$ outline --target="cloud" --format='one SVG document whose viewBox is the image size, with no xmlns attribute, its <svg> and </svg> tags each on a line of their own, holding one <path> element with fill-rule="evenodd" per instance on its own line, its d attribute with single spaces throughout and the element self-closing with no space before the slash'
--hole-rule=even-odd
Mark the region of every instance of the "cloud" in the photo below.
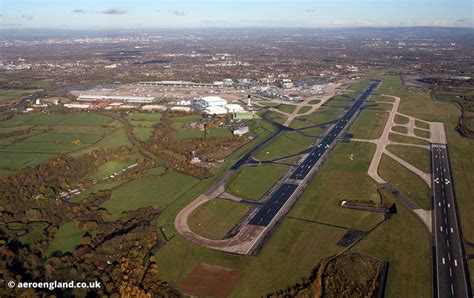
<svg viewBox="0 0 474 298">
<path fill-rule="evenodd" d="M 33 18 L 35 17 L 31 16 L 22 15 L 21 18 L 24 19 L 28 20 L 29 21 L 33 20 Z"/>
<path fill-rule="evenodd" d="M 314 13 L 317 11 L 314 9 L 306 9 L 305 12 L 308 13 Z"/>
<path fill-rule="evenodd" d="M 86 14 L 87 12 L 85 10 L 79 9 L 75 9 L 71 11 L 74 13 L 81 14 Z"/>
<path fill-rule="evenodd" d="M 468 23 L 469 21 L 469 19 L 467 18 L 459 18 L 461 19 L 457 19 L 456 22 L 461 23 Z"/>
<path fill-rule="evenodd" d="M 101 11 L 102 14 L 113 15 L 118 15 L 127 14 L 127 11 L 126 10 L 118 9 L 109 9 Z"/>
<path fill-rule="evenodd" d="M 185 14 L 185 12 L 181 10 L 174 10 L 169 12 L 177 16 L 184 16 Z"/>
</svg>

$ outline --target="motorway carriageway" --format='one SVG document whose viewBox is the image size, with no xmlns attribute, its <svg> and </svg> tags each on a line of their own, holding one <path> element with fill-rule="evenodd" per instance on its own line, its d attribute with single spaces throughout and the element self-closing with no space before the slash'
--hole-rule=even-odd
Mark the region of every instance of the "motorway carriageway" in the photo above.
<svg viewBox="0 0 474 298">
<path fill-rule="evenodd" d="M 380 85 L 381 81 L 379 80 L 370 81 L 370 84 L 356 100 L 349 110 L 347 110 L 343 117 L 339 119 L 333 128 L 321 140 L 317 146 L 313 147 L 309 154 L 300 164 L 287 180 L 283 183 L 272 193 L 267 201 L 249 222 L 249 224 L 259 226 L 266 226 L 270 224 L 273 219 L 287 201 L 297 189 L 299 185 L 311 171 L 321 158 L 329 149 L 333 144 L 341 132 L 345 129 L 352 118 L 359 110 L 362 105 L 371 95 L 374 90 Z"/>
</svg>

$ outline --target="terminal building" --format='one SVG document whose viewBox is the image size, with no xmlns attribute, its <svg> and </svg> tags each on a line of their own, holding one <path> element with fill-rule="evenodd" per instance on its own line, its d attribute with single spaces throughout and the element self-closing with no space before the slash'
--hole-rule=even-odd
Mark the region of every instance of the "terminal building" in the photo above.
<svg viewBox="0 0 474 298">
<path fill-rule="evenodd" d="M 79 101 L 86 101 L 91 102 L 104 100 L 113 101 L 118 101 L 132 103 L 151 103 L 155 101 L 155 97 L 139 96 L 119 96 L 97 95 L 85 95 L 81 94 L 77 99 Z"/>
</svg>

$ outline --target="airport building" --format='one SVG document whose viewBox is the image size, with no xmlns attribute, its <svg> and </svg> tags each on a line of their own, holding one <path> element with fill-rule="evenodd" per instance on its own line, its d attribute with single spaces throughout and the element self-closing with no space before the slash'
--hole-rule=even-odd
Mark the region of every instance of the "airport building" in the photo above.
<svg viewBox="0 0 474 298">
<path fill-rule="evenodd" d="M 119 96 L 97 95 L 85 95 L 81 94 L 77 99 L 79 101 L 88 101 L 90 102 L 104 100 L 114 101 L 118 101 L 132 103 L 151 103 L 155 101 L 155 97 L 133 96 Z"/>
<path fill-rule="evenodd" d="M 227 105 L 227 101 L 217 96 L 205 96 L 207 97 L 202 97 L 198 98 L 194 101 L 194 105 L 197 109 L 202 110 L 204 110 L 209 107 L 218 107 L 225 108 Z"/>
</svg>

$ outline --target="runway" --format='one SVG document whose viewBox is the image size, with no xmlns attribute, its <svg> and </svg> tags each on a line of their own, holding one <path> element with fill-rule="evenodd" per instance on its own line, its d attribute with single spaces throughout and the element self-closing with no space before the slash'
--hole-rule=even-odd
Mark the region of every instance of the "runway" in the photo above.
<svg viewBox="0 0 474 298">
<path fill-rule="evenodd" d="M 463 247 L 462 234 L 458 218 L 455 196 L 454 192 L 447 147 L 445 144 L 431 144 L 432 176 L 433 214 L 433 242 L 434 250 L 433 267 L 435 279 L 434 288 L 434 297 L 472 297 L 469 276 Z"/>
<path fill-rule="evenodd" d="M 310 152 L 305 158 L 282 184 L 274 192 L 270 194 L 270 198 L 266 202 L 250 221 L 249 224 L 259 226 L 265 226 L 269 225 L 290 197 L 298 190 L 297 196 L 301 195 L 302 190 L 297 188 L 305 178 L 312 173 L 312 171 L 315 166 L 327 152 L 331 149 L 340 133 L 347 127 L 351 120 L 358 111 L 362 105 L 371 95 L 374 90 L 380 85 L 381 81 L 374 79 L 356 100 L 354 103 L 336 123 L 334 127 L 324 136 L 316 146 L 312 148 Z"/>
</svg>

